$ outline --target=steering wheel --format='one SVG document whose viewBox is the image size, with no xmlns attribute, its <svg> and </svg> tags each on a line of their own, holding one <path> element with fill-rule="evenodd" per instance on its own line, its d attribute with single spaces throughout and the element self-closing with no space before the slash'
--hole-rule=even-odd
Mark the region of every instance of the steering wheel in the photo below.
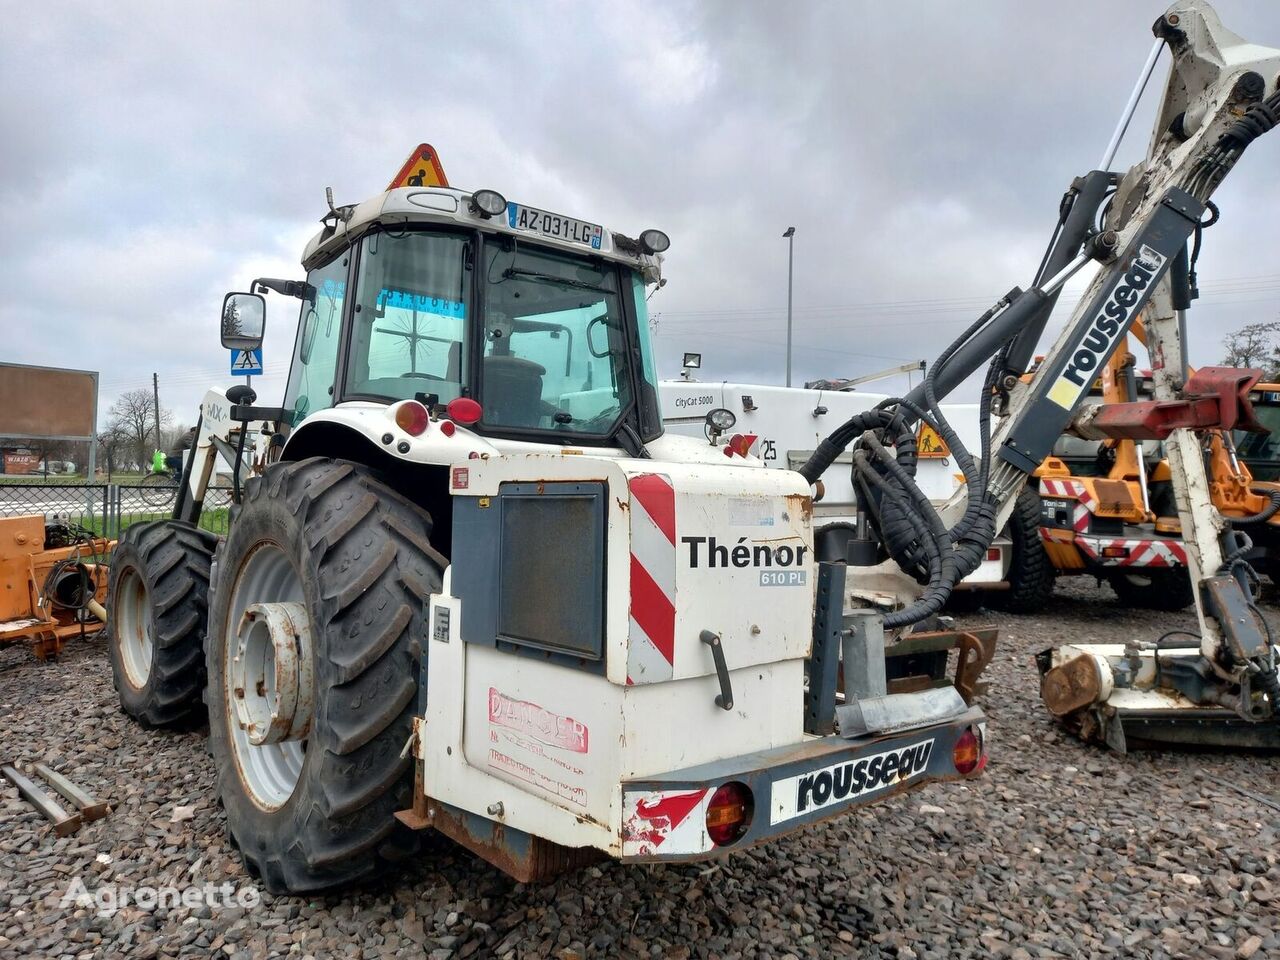
<svg viewBox="0 0 1280 960">
<path fill-rule="evenodd" d="M 446 378 L 437 376 L 422 372 L 407 372 L 399 375 L 402 378 L 416 378 L 429 380 L 439 382 L 447 382 Z"/>
</svg>

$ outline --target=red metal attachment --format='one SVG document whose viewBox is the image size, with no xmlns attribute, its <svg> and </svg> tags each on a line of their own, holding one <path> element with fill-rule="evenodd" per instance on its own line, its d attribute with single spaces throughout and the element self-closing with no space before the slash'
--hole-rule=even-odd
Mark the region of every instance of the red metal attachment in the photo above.
<svg viewBox="0 0 1280 960">
<path fill-rule="evenodd" d="M 1249 396 L 1250 389 L 1262 378 L 1262 370 L 1225 367 L 1206 367 L 1198 370 L 1189 378 L 1184 388 L 1182 399 L 1173 401 L 1146 401 L 1105 405 L 1096 408 L 1084 432 L 1116 439 L 1166 439 L 1175 429 L 1212 430 L 1244 430 L 1252 432 L 1269 432 L 1256 420 Z"/>
</svg>

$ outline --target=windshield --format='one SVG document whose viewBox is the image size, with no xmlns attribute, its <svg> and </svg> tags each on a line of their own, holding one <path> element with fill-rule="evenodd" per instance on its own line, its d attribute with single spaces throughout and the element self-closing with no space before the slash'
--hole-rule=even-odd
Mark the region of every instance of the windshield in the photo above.
<svg viewBox="0 0 1280 960">
<path fill-rule="evenodd" d="M 631 401 L 625 328 L 616 268 L 604 263 L 501 240 L 487 243 L 483 276 L 485 321 L 481 372 L 484 427 L 534 429 L 608 436 Z"/>
<path fill-rule="evenodd" d="M 377 232 L 364 240 L 361 254 L 347 392 L 393 399 L 411 399 L 418 393 L 435 394 L 443 404 L 462 395 L 468 356 L 465 330 L 468 313 L 464 265 L 471 242 L 462 235 L 411 231 L 398 234 Z"/>
<path fill-rule="evenodd" d="M 1255 480 L 1275 481 L 1280 475 L 1280 407 L 1266 402 L 1255 402 L 1254 413 L 1259 423 L 1269 429 L 1271 433 L 1248 433 L 1241 431 L 1234 432 L 1238 457 L 1246 462 Z"/>
</svg>

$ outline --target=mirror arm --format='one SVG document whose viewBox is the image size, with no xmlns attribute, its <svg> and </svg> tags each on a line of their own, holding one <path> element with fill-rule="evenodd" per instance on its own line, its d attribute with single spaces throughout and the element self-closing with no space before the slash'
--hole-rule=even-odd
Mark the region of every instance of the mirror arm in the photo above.
<svg viewBox="0 0 1280 960">
<path fill-rule="evenodd" d="M 249 290 L 254 293 L 263 293 L 267 291 L 273 291 L 280 294 L 314 302 L 315 288 L 304 280 L 285 280 L 270 278 L 258 278 L 253 281 Z"/>
</svg>

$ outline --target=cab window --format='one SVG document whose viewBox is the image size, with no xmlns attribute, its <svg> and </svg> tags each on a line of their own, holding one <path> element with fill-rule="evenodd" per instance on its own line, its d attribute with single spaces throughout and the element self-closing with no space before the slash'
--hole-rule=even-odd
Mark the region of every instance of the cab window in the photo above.
<svg viewBox="0 0 1280 960">
<path fill-rule="evenodd" d="M 309 272 L 308 277 L 309 290 L 303 300 L 295 348 L 285 393 L 284 407 L 290 412 L 291 424 L 295 426 L 311 413 L 332 406 L 338 349 L 345 300 L 349 252 L 344 252 L 328 263 Z"/>
<path fill-rule="evenodd" d="M 346 393 L 398 400 L 412 398 L 421 393 L 436 395 L 443 404 L 463 393 L 469 352 L 466 338 L 467 304 L 466 263 L 470 241 L 462 235 L 419 231 L 375 233 L 362 241 L 356 309 Z"/>
<path fill-rule="evenodd" d="M 545 430 L 582 435 L 610 436 L 631 400 L 624 313 L 621 308 L 617 269 L 597 260 L 496 241 L 485 247 L 485 327 L 483 333 L 482 387 L 483 425 L 487 427 Z"/>
</svg>

